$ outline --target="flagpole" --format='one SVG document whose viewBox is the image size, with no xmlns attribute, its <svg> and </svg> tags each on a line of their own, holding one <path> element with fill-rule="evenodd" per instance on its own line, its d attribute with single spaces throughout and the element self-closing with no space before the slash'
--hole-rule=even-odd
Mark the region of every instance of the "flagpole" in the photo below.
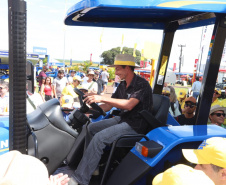
<svg viewBox="0 0 226 185">
<path fill-rule="evenodd" d="M 122 54 L 123 46 L 124 38 L 124 34 L 122 34 L 122 42 L 121 43 L 120 54 Z"/>
<path fill-rule="evenodd" d="M 100 36 L 100 57 L 98 58 L 101 58 L 102 50 L 102 40 L 104 29 L 103 27 L 102 32 Z M 100 67 L 101 59 L 99 59 L 99 69 Z"/>
</svg>

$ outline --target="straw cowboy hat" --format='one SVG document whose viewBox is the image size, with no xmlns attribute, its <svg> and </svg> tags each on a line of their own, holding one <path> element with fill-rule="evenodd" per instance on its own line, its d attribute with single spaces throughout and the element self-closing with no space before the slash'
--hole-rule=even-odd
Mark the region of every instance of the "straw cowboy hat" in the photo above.
<svg viewBox="0 0 226 185">
<path fill-rule="evenodd" d="M 132 66 L 138 68 L 140 67 L 138 66 L 137 66 L 135 62 L 135 58 L 131 55 L 127 54 L 119 54 L 117 55 L 116 56 L 114 62 L 114 64 L 112 65 L 107 66 L 110 67 L 115 67 L 117 65 L 121 65 Z"/>
<path fill-rule="evenodd" d="M 226 113 L 226 107 L 222 107 L 219 105 L 213 105 L 215 106 L 211 106 L 210 113 L 208 114 L 211 114 L 217 111 L 224 111 L 222 112 Z"/>
<path fill-rule="evenodd" d="M 0 185 L 47 185 L 49 182 L 48 176 L 48 172 L 46 166 L 38 159 L 34 157 L 28 155 L 24 155 L 17 151 L 11 151 L 7 153 L 0 156 L 0 162 L 1 166 L 0 171 Z"/>
</svg>

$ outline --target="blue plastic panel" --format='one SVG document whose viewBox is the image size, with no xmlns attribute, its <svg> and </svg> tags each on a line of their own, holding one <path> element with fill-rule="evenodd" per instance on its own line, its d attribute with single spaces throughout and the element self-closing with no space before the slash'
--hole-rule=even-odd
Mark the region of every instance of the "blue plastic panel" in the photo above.
<svg viewBox="0 0 226 185">
<path fill-rule="evenodd" d="M 7 116 L 0 116 L 0 137 L 1 135 L 0 140 L 0 155 L 1 155 L 9 151 L 9 117 Z"/>
<path fill-rule="evenodd" d="M 153 167 L 162 159 L 174 148 L 178 145 L 183 143 L 192 142 L 202 141 L 208 138 L 213 137 L 226 137 L 226 131 L 224 128 L 214 125 L 198 125 L 194 126 L 179 126 L 161 127 L 153 130 L 146 135 L 150 138 L 150 139 L 155 141 L 163 146 L 163 148 L 158 155 L 157 155 L 153 158 L 145 157 L 139 154 L 135 149 L 135 147 L 131 150 L 135 155 L 145 162 L 150 166 Z"/>
</svg>

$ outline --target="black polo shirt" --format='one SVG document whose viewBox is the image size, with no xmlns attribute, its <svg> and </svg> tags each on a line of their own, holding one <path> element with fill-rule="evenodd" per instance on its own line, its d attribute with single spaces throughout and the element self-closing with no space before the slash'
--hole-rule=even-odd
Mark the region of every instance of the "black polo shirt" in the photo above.
<svg viewBox="0 0 226 185">
<path fill-rule="evenodd" d="M 178 121 L 178 123 L 181 125 L 194 125 L 195 123 L 195 116 L 194 116 L 191 118 L 186 118 L 184 114 L 183 114 L 181 115 L 180 115 L 174 118 Z"/>
<path fill-rule="evenodd" d="M 131 111 L 125 110 L 121 110 L 121 119 L 120 123 L 122 122 L 126 122 L 138 133 L 146 133 L 147 131 L 148 125 L 144 119 L 138 115 L 139 112 L 143 110 L 152 111 L 153 102 L 152 95 L 152 89 L 148 82 L 143 78 L 140 77 L 135 74 L 134 73 L 134 77 L 131 83 L 127 89 L 126 86 L 126 81 L 122 81 L 119 85 L 116 91 L 112 96 L 112 98 L 122 99 L 126 99 L 135 98 L 139 100 L 139 102 Z"/>
</svg>

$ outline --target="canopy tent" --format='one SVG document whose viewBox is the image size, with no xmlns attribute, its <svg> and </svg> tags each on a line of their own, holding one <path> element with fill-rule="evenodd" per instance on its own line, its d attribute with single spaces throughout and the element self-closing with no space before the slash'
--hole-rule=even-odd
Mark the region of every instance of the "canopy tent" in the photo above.
<svg viewBox="0 0 226 185">
<path fill-rule="evenodd" d="M 65 63 L 59 61 L 55 59 L 51 59 L 50 63 L 49 61 L 49 66 L 56 66 L 61 67 L 65 67 Z"/>
<path fill-rule="evenodd" d="M 193 76 L 193 73 L 187 72 L 182 72 L 178 73 L 180 72 L 175 72 L 176 75 L 181 75 L 179 76 L 186 75 Z M 199 72 L 196 74 L 199 76 L 203 76 L 203 73 Z"/>
<path fill-rule="evenodd" d="M 135 71 L 138 72 L 150 73 L 151 71 L 152 66 L 150 64 L 148 67 L 144 68 L 135 68 Z"/>
</svg>

